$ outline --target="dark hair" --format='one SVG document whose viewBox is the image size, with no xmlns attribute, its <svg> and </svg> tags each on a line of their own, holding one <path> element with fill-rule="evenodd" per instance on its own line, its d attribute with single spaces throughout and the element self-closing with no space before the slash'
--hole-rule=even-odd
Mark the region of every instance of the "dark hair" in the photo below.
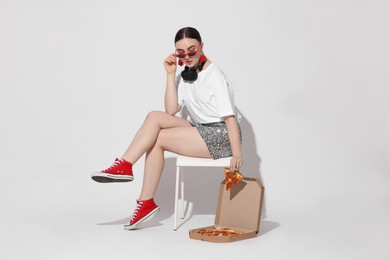
<svg viewBox="0 0 390 260">
<path fill-rule="evenodd" d="M 202 40 L 200 34 L 197 29 L 196 29 L 192 27 L 184 27 L 177 32 L 174 41 L 175 39 L 175 43 L 184 38 L 189 38 L 198 40 L 201 44 L 202 42 Z"/>
</svg>

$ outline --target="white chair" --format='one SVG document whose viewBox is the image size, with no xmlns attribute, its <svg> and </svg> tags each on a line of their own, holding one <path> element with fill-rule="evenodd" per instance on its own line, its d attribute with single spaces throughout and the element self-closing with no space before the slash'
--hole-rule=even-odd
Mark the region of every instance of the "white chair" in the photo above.
<svg viewBox="0 0 390 260">
<path fill-rule="evenodd" d="M 183 171 L 182 167 L 229 167 L 230 163 L 231 157 L 221 158 L 216 160 L 207 158 L 200 158 L 178 155 L 176 162 L 176 174 L 175 195 L 174 218 L 174 224 L 173 228 L 176 232 L 177 228 L 178 211 L 179 201 L 179 187 L 181 192 L 180 199 L 181 201 L 180 206 L 181 218 L 184 219 L 184 176 L 182 175 Z M 180 187 L 178 186 L 180 182 Z"/>
</svg>

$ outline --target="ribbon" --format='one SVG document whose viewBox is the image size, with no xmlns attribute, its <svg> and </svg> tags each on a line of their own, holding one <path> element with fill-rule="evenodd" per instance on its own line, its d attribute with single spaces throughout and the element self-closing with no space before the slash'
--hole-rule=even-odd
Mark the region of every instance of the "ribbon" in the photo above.
<svg viewBox="0 0 390 260">
<path fill-rule="evenodd" d="M 234 172 L 235 173 L 231 173 L 229 168 L 225 168 L 224 171 L 225 171 L 226 189 L 227 190 L 231 189 L 233 186 L 239 182 L 244 178 L 242 174 L 236 169 Z"/>
</svg>

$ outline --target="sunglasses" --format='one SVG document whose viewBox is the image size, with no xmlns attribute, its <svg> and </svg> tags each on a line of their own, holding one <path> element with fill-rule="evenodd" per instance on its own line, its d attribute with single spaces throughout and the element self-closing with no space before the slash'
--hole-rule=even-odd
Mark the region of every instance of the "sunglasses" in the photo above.
<svg viewBox="0 0 390 260">
<path fill-rule="evenodd" d="M 185 52 L 175 53 L 175 57 L 180 58 L 181 58 L 181 59 L 186 57 L 188 55 L 190 57 L 192 57 L 198 54 L 198 50 L 196 49 L 191 51 L 190 51 L 186 53 Z"/>
</svg>

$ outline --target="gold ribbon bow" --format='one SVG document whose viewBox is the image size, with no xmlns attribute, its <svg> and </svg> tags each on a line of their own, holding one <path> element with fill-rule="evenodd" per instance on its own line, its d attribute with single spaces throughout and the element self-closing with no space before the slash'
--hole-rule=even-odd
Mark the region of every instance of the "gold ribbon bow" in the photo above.
<svg viewBox="0 0 390 260">
<path fill-rule="evenodd" d="M 225 171 L 226 189 L 227 190 L 231 189 L 234 185 L 241 181 L 244 178 L 243 175 L 236 169 L 233 174 L 228 167 L 223 170 Z"/>
</svg>

